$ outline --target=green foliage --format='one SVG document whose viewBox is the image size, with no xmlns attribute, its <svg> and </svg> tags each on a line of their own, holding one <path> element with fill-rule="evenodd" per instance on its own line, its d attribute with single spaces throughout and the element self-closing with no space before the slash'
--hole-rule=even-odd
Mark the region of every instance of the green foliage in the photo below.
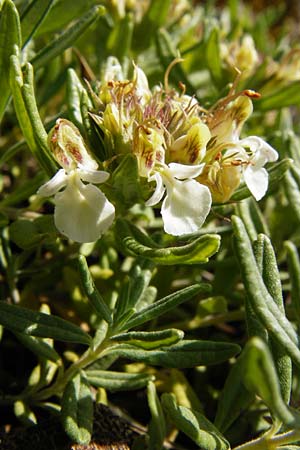
<svg viewBox="0 0 300 450">
<path fill-rule="evenodd" d="M 0 119 L 1 123 L 0 234 L 0 407 L 4 413 L 0 428 L 16 427 L 13 414 L 22 425 L 44 424 L 40 417 L 55 412 L 63 426 L 64 446 L 53 440 L 53 445 L 61 450 L 89 444 L 120 446 L 119 438 L 110 442 L 93 432 L 96 399 L 125 410 L 130 422 L 143 424 L 141 435 L 129 444 L 134 449 L 200 448 L 207 450 L 298 450 L 300 439 L 300 420 L 298 411 L 300 354 L 299 339 L 300 303 L 300 198 L 299 49 L 297 23 L 285 2 L 256 11 L 251 2 L 134 1 L 0 0 Z M 71 240 L 60 222 L 69 219 L 71 228 L 90 230 L 90 215 L 99 227 L 98 240 Z M 193 214 L 208 202 L 203 227 L 194 227 Z M 184 233 L 175 228 L 189 206 L 192 217 Z M 203 164 L 194 177 L 180 171 Z M 0 440 L 5 449 L 10 436 L 1 436 Z M 191 202 L 188 187 L 199 194 Z M 41 440 L 36 441 L 42 450 L 50 445 Z M 279 161 L 274 155 L 267 142 L 278 151 Z M 211 197 L 201 196 L 205 185 Z M 249 182 L 250 171 L 258 196 Z M 263 190 L 268 185 L 264 198 L 256 202 Z M 168 224 L 174 235 L 165 233 Z"/>
</svg>

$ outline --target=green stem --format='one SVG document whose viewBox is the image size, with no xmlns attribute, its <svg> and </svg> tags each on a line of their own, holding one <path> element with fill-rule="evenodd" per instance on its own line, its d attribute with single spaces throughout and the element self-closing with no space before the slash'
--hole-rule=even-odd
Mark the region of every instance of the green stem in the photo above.
<svg viewBox="0 0 300 450">
<path fill-rule="evenodd" d="M 107 349 L 108 345 L 108 340 L 105 340 L 95 351 L 90 348 L 74 363 L 67 369 L 62 377 L 58 378 L 56 382 L 50 387 L 41 391 L 34 396 L 34 401 L 40 401 L 48 398 L 54 395 L 60 395 L 64 389 L 67 384 L 77 372 L 91 364 L 101 357 L 101 354 Z"/>
<path fill-rule="evenodd" d="M 270 437 L 270 433 L 269 432 L 257 439 L 247 442 L 246 443 L 236 447 L 232 450 L 275 450 L 279 447 L 285 445 L 297 442 L 300 438 L 300 430 L 292 430 L 285 433 Z"/>
<path fill-rule="evenodd" d="M 244 310 L 234 310 L 236 311 L 231 311 L 227 313 L 215 315 L 209 315 L 203 318 L 197 317 L 197 316 L 191 319 L 175 322 L 167 327 L 178 328 L 184 330 L 191 330 L 203 327 L 214 326 L 228 322 L 235 321 L 244 320 L 245 314 Z"/>
</svg>

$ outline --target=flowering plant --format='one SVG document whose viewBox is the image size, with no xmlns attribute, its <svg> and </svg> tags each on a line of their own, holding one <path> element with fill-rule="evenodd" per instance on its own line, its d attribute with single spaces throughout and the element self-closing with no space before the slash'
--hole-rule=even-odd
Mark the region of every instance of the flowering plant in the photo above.
<svg viewBox="0 0 300 450">
<path fill-rule="evenodd" d="M 4 0 L 0 2 L 0 114 L 2 134 L 0 220 L 0 448 L 83 450 L 108 447 L 141 450 L 185 449 L 230 450 L 298 449 L 300 424 L 297 406 L 300 358 L 298 330 L 300 265 L 298 252 L 300 215 L 299 90 L 297 23 L 286 10 L 272 6 L 260 12 L 244 2 L 194 2 L 186 0 L 103 1 L 101 6 L 92 1 Z M 281 34 L 276 25 L 282 21 Z"/>
</svg>

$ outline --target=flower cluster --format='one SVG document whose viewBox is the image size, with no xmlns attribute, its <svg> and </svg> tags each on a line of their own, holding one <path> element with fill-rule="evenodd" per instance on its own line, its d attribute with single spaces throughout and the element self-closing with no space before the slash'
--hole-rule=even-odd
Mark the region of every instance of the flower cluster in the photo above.
<svg viewBox="0 0 300 450">
<path fill-rule="evenodd" d="M 110 157 L 130 153 L 136 156 L 140 177 L 147 181 L 153 192 L 145 204 L 152 207 L 161 203 L 161 213 L 165 232 L 174 235 L 181 235 L 195 232 L 201 227 L 210 211 L 212 202 L 225 203 L 243 180 L 257 201 L 265 195 L 268 185 L 268 174 L 264 165 L 277 159 L 278 154 L 270 145 L 256 135 L 240 139 L 242 127 L 252 112 L 252 97 L 258 96 L 254 91 L 245 90 L 237 94 L 232 87 L 227 97 L 219 102 L 210 110 L 204 110 L 195 98 L 186 94 L 183 84 L 180 92 L 170 88 L 168 82 L 169 67 L 165 77 L 164 87 L 158 86 L 150 90 L 146 76 L 140 68 L 134 66 L 134 74 L 131 80 L 124 79 L 120 65 L 113 61 L 106 72 L 97 95 L 97 110 L 90 114 L 101 130 L 106 155 Z M 84 242 L 96 240 L 111 224 L 114 218 L 114 207 L 94 184 L 102 183 L 109 177 L 108 173 L 96 170 L 98 165 L 89 154 L 78 130 L 68 121 L 60 119 L 49 137 L 50 146 L 57 161 L 63 168 L 38 191 L 40 195 L 49 196 L 55 193 L 55 223 L 60 231 L 75 241 Z"/>
</svg>

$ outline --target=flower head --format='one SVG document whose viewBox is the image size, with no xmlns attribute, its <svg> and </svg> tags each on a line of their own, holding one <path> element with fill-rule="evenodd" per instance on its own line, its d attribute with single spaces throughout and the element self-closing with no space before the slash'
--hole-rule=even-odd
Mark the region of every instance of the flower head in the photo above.
<svg viewBox="0 0 300 450">
<path fill-rule="evenodd" d="M 59 170 L 51 180 L 39 188 L 38 195 L 45 197 L 55 195 L 54 200 L 55 205 L 54 216 L 55 225 L 62 234 L 77 242 L 92 242 L 98 239 L 110 226 L 114 219 L 115 210 L 113 205 L 109 202 L 99 188 L 93 184 L 104 183 L 110 175 L 106 172 L 94 170 L 98 167 L 97 162 L 91 157 L 77 128 L 70 121 L 63 119 L 59 119 L 49 135 L 50 148 L 55 158 L 63 168 Z"/>
</svg>

